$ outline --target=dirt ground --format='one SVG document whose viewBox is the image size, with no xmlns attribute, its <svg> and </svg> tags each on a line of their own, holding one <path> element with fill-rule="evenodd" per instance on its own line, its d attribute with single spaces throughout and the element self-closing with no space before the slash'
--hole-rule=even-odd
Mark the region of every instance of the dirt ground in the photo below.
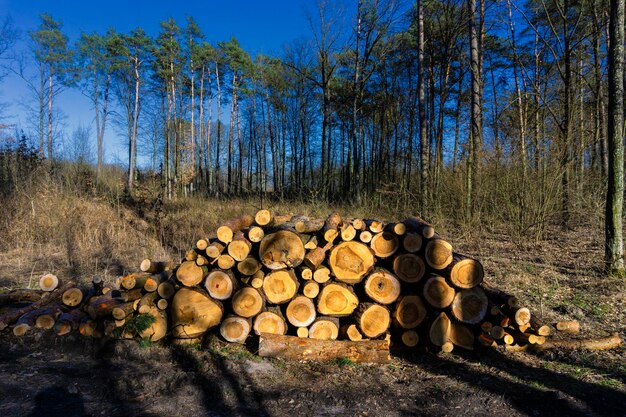
<svg viewBox="0 0 626 417">
<path fill-rule="evenodd" d="M 485 416 L 626 416 L 626 349 L 622 347 L 608 352 L 574 352 L 562 351 L 514 353 L 490 350 L 439 355 L 423 351 L 395 352 L 390 365 L 357 365 L 343 360 L 324 364 L 292 362 L 255 356 L 255 346 L 239 347 L 211 338 L 202 346 L 177 346 L 159 345 L 140 347 L 136 342 L 93 340 L 71 335 L 59 339 L 48 333 L 32 334 L 19 340 L 6 330 L 0 336 L 0 416 L 161 416 L 174 415 L 197 416 Z M 616 332 L 626 338 L 626 279 L 601 277 L 602 237 L 597 233 L 575 230 L 567 233 L 555 232 L 552 240 L 522 244 L 494 231 L 479 237 L 456 236 L 451 239 L 457 249 L 482 259 L 489 281 L 520 298 L 533 312 L 548 322 L 564 319 L 577 319 L 582 323 L 584 337 L 597 337 Z M 8 266 L 0 264 L 1 280 L 11 280 Z M 27 265 L 21 265 L 21 272 L 27 276 L 31 271 Z"/>
</svg>

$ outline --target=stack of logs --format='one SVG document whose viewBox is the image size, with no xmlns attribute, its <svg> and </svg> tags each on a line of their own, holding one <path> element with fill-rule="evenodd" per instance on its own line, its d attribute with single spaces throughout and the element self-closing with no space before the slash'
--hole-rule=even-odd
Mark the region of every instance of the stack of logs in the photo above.
<svg viewBox="0 0 626 417">
<path fill-rule="evenodd" d="M 217 328 L 225 341 L 244 344 L 250 334 L 263 335 L 270 345 L 286 341 L 264 335 L 292 335 L 294 340 L 348 340 L 356 350 L 364 340 L 382 340 L 411 348 L 420 345 L 431 350 L 449 352 L 456 347 L 471 349 L 478 345 L 524 349 L 529 346 L 551 346 L 546 340 L 553 328 L 542 323 L 514 297 L 483 282 L 483 267 L 477 260 L 453 251 L 451 244 L 439 236 L 431 225 L 416 217 L 390 223 L 364 219 L 343 219 L 336 212 L 323 219 L 314 219 L 299 215 L 280 216 L 261 209 L 253 216 L 247 215 L 225 222 L 212 235 L 197 242 L 195 248 L 188 251 L 180 264 L 143 260 L 139 272 L 120 277 L 112 289 L 95 277 L 90 288 L 79 288 L 71 282 L 63 283 L 54 275 L 46 275 L 40 279 L 41 290 L 16 290 L 0 295 L 0 305 L 14 305 L 0 312 L 0 330 L 12 325 L 14 334 L 20 337 L 34 327 L 53 330 L 60 336 L 75 330 L 84 335 L 159 340 L 169 334 L 175 343 L 197 343 L 211 328 Z"/>
</svg>

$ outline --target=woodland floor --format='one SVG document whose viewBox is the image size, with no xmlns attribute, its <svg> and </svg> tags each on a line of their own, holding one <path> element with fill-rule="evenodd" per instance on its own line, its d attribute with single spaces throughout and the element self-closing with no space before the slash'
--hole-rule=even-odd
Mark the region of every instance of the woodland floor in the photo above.
<svg viewBox="0 0 626 417">
<path fill-rule="evenodd" d="M 425 352 L 396 352 L 390 365 L 357 365 L 343 361 L 323 364 L 292 362 L 255 356 L 255 346 L 244 347 L 229 345 L 211 337 L 202 347 L 154 346 L 143 348 L 134 342 L 92 340 L 70 335 L 59 339 L 45 332 L 18 339 L 6 332 L 0 334 L 0 416 L 165 416 L 174 415 L 197 416 L 411 416 L 542 416 L 626 416 L 626 351 L 624 347 L 608 352 L 576 352 L 512 353 L 489 350 L 441 355 Z M 551 240 L 519 245 L 506 235 L 491 230 L 480 237 L 451 236 L 455 247 L 482 260 L 489 281 L 520 298 L 535 313 L 548 322 L 564 319 L 578 319 L 581 323 L 584 337 L 594 337 L 616 332 L 626 339 L 626 279 L 601 277 L 599 261 L 602 257 L 602 235 L 579 227 L 569 232 L 553 231 Z M 23 276 L 26 284 L 33 270 L 26 262 L 16 266 L 11 254 L 0 254 L 0 286 L 16 285 L 16 274 Z"/>
</svg>

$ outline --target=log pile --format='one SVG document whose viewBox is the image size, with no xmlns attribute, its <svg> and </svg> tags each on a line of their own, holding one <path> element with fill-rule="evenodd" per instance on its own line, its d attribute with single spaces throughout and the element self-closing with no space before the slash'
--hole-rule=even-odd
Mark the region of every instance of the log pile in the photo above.
<svg viewBox="0 0 626 417">
<path fill-rule="evenodd" d="M 16 290 L 0 295 L 0 331 L 10 326 L 15 336 L 22 336 L 34 328 L 50 329 L 60 336 L 76 331 L 85 336 L 160 340 L 169 335 L 174 343 L 185 344 L 199 342 L 206 333 L 214 329 L 228 342 L 245 343 L 251 335 L 260 336 L 260 354 L 324 359 L 332 355 L 365 361 L 378 361 L 388 357 L 389 343 L 411 349 L 420 346 L 430 351 L 449 352 L 457 348 L 473 350 L 476 346 L 501 346 L 513 350 L 561 345 L 547 341 L 554 329 L 540 321 L 515 298 L 486 283 L 481 262 L 458 252 L 426 222 L 416 217 L 389 223 L 371 219 L 347 219 L 334 212 L 325 219 L 314 219 L 299 215 L 278 216 L 267 210 L 260 210 L 253 216 L 247 215 L 225 222 L 212 234 L 198 241 L 179 264 L 143 259 L 139 271 L 119 278 L 114 286 L 105 286 L 101 279 L 95 278 L 88 289 L 47 274 L 40 279 L 40 290 Z M 613 337 L 609 343 L 575 345 L 609 348 L 622 341 Z M 577 323 L 563 323 L 559 326 L 568 331 L 576 330 Z"/>
</svg>

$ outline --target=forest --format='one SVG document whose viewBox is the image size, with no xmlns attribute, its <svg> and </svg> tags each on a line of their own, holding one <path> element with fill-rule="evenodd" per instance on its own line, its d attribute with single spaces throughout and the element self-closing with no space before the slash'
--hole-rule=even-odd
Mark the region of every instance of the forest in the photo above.
<svg viewBox="0 0 626 417">
<path fill-rule="evenodd" d="M 308 14 L 309 36 L 286 43 L 283 52 L 275 56 L 246 53 L 235 37 L 211 44 L 192 16 L 180 23 L 171 18 L 160 22 L 160 32 L 149 35 L 140 25 L 125 34 L 112 27 L 105 33 L 84 33 L 72 40 L 64 32 L 63 23 L 49 14 L 41 14 L 39 26 L 20 31 L 7 16 L 0 32 L 0 55 L 5 75 L 12 74 L 28 87 L 33 127 L 19 131 L 9 118 L 3 117 L 1 170 L 3 193 L 12 193 L 27 164 L 15 164 L 20 157 L 33 165 L 64 161 L 91 161 L 98 178 L 105 169 L 106 134 L 113 131 L 126 145 L 124 192 L 132 198 L 141 179 L 152 178 L 163 201 L 195 196 L 224 198 L 255 197 L 358 205 L 370 202 L 408 208 L 426 218 L 445 219 L 466 225 L 507 224 L 513 234 L 536 240 L 545 238 L 554 224 L 567 230 L 583 218 L 599 225 L 607 215 L 607 270 L 623 269 L 620 233 L 623 186 L 623 148 L 622 125 L 616 103 L 622 102 L 623 78 L 623 2 L 596 0 L 453 0 L 405 2 L 390 0 L 357 0 L 344 8 L 333 2 L 320 0 Z M 70 156 L 57 154 L 58 142 L 71 135 L 63 131 L 57 98 L 68 89 L 79 90 L 92 101 L 92 127 L 78 129 L 72 135 L 76 151 Z M 13 51 L 18 41 L 28 45 L 27 53 Z M 95 149 L 82 143 L 95 140 Z"/>
</svg>

